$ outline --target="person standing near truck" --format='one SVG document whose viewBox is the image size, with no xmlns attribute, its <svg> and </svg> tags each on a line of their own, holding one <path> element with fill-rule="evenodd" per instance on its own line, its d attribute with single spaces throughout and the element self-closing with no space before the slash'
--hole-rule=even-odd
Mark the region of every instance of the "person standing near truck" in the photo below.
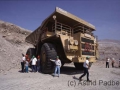
<svg viewBox="0 0 120 90">
<path fill-rule="evenodd" d="M 37 71 L 40 72 L 40 56 L 38 54 L 37 61 Z"/>
<path fill-rule="evenodd" d="M 59 57 L 58 55 L 56 60 L 49 59 L 51 60 L 49 61 L 55 62 L 55 67 L 54 76 L 56 76 L 56 72 L 58 72 L 58 78 L 60 74 L 60 72 L 61 62 L 59 58 Z"/>
<path fill-rule="evenodd" d="M 22 58 L 21 65 L 21 72 L 24 72 L 24 63 L 26 59 L 24 54 L 22 54 Z"/>
<path fill-rule="evenodd" d="M 32 72 L 36 72 L 37 71 L 36 66 L 37 59 L 34 55 L 32 58 Z"/>
<path fill-rule="evenodd" d="M 84 74 L 79 77 L 79 80 L 82 81 L 82 77 L 84 77 L 87 73 L 87 81 L 90 82 L 89 77 L 89 73 L 88 69 L 90 68 L 89 61 L 89 57 L 86 57 L 86 60 L 83 65 L 84 69 Z"/>
<path fill-rule="evenodd" d="M 28 72 L 29 61 L 28 63 L 29 59 L 28 58 L 25 62 L 25 72 L 28 73 Z"/>
</svg>

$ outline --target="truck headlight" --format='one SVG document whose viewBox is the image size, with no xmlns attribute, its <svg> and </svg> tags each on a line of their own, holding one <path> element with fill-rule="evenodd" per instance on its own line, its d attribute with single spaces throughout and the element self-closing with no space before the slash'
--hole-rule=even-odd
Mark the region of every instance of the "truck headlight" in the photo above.
<svg viewBox="0 0 120 90">
<path fill-rule="evenodd" d="M 74 40 L 72 39 L 69 40 L 69 41 L 72 46 L 74 44 Z"/>
<path fill-rule="evenodd" d="M 74 44 L 77 45 L 78 45 L 78 40 L 74 40 Z"/>
</svg>

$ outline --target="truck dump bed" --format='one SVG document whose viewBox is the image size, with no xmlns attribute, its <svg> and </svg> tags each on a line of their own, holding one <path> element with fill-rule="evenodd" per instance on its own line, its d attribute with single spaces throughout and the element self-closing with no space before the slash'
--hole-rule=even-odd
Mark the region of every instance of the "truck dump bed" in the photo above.
<svg viewBox="0 0 120 90">
<path fill-rule="evenodd" d="M 56 7 L 55 11 L 47 18 L 42 22 L 41 26 L 40 26 L 33 32 L 28 36 L 27 36 L 25 40 L 27 40 L 25 41 L 34 45 L 37 45 L 38 41 L 39 43 L 40 37 L 40 33 L 41 33 L 43 29 L 49 21 L 53 21 L 53 16 L 55 15 L 56 16 L 56 20 L 67 25 L 71 26 L 71 27 L 78 24 L 81 24 L 87 27 L 89 27 L 93 32 L 95 30 L 95 26 L 93 26 L 93 25 L 89 23 L 74 15 L 60 8 Z"/>
</svg>

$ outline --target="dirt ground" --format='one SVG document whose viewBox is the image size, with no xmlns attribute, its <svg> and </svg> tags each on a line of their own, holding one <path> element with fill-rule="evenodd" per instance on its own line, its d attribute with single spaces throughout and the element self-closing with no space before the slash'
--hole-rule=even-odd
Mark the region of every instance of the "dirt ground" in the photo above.
<svg viewBox="0 0 120 90">
<path fill-rule="evenodd" d="M 12 69 L 9 71 L 3 72 L 5 73 L 0 73 L 0 90 L 57 90 L 55 89 L 60 90 L 120 90 L 120 68 L 117 67 L 117 66 L 114 68 L 112 68 L 110 64 L 110 68 L 105 68 L 105 63 L 103 61 L 99 61 L 99 62 L 93 64 L 89 71 L 90 73 L 90 80 L 92 80 L 92 82 L 88 83 L 84 80 L 86 80 L 86 75 L 80 83 L 78 79 L 81 74 L 82 76 L 83 71 L 76 70 L 74 67 L 74 65 L 68 64 L 64 66 L 61 70 L 61 74 L 60 77 L 54 77 L 50 74 L 44 74 L 36 72 L 37 73 L 32 73 L 30 68 L 29 70 L 29 73 L 22 73 L 20 72 L 20 68 Z"/>
</svg>

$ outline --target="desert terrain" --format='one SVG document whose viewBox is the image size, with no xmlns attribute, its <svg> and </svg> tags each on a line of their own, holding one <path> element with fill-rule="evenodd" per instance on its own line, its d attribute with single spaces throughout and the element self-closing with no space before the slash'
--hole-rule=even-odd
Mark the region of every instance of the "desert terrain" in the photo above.
<svg viewBox="0 0 120 90">
<path fill-rule="evenodd" d="M 93 64 L 89 71 L 90 73 L 90 80 L 92 80 L 92 83 L 88 83 L 84 80 L 86 80 L 86 75 L 80 83 L 78 79 L 81 74 L 82 76 L 83 71 L 76 70 L 74 67 L 74 65 L 68 64 L 61 68 L 61 72 L 60 77 L 54 77 L 50 74 L 44 74 L 36 72 L 37 73 L 32 73 L 30 68 L 29 70 L 29 73 L 22 73 L 21 74 L 20 69 L 12 69 L 9 71 L 0 74 L 0 90 L 57 90 L 55 89 L 60 90 L 120 90 L 120 68 L 105 68 L 105 63 L 100 61 L 98 62 Z"/>
<path fill-rule="evenodd" d="M 81 74 L 82 76 L 83 71 L 77 70 L 75 69 L 73 64 L 64 64 L 66 65 L 62 68 L 61 69 L 61 74 L 59 78 L 58 77 L 54 77 L 50 74 L 44 74 L 36 72 L 37 73 L 32 73 L 30 67 L 29 69 L 29 73 L 22 73 L 20 72 L 21 68 L 20 64 L 22 56 L 21 54 L 24 53 L 24 55 L 29 47 L 34 47 L 30 44 L 25 42 L 25 37 L 31 33 L 31 31 L 20 27 L 11 23 L 0 21 L 0 90 L 46 90 L 57 90 L 55 89 L 62 90 L 87 90 L 120 90 L 120 69 L 118 66 L 118 60 L 120 57 L 120 41 L 118 40 L 99 40 L 99 50 L 100 56 L 99 60 L 95 63 L 93 63 L 93 64 L 89 71 L 90 73 L 90 78 L 92 81 L 92 83 L 84 83 L 84 82 L 86 79 L 86 77 L 82 78 L 85 79 L 81 82 L 80 83 L 78 79 Z M 115 68 L 112 68 L 110 63 L 110 68 L 105 68 L 105 59 L 106 57 L 115 58 Z M 114 86 L 113 84 L 111 85 L 110 83 L 114 83 Z"/>
<path fill-rule="evenodd" d="M 19 65 L 18 65 L 21 61 L 22 55 L 20 54 L 24 53 L 25 54 L 27 49 L 30 47 L 32 47 L 32 45 L 29 45 L 31 44 L 25 42 L 25 37 L 31 33 L 31 31 L 29 30 L 24 29 L 11 23 L 6 22 L 2 21 L 0 21 L 0 63 L 1 61 L 0 66 L 0 72 L 5 72 L 3 71 L 10 70 L 12 68 L 18 68 Z"/>
</svg>

